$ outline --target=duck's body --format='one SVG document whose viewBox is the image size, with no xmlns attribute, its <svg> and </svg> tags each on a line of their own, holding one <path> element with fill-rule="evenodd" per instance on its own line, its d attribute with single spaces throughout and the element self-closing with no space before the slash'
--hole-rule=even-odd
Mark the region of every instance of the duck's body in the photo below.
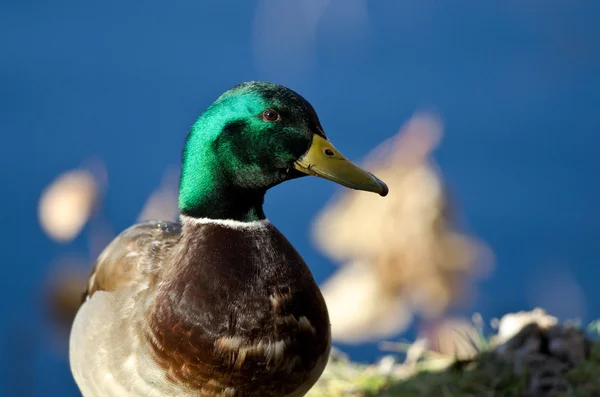
<svg viewBox="0 0 600 397">
<path fill-rule="evenodd" d="M 384 194 L 388 191 L 383 183 L 350 163 L 329 144 L 310 105 L 290 90 L 267 83 L 250 83 L 233 89 L 220 98 L 195 124 L 186 145 L 180 190 L 180 223 L 148 222 L 132 226 L 115 239 L 100 256 L 90 276 L 84 301 L 73 324 L 70 343 L 70 362 L 74 377 L 84 397 L 222 396 L 229 397 L 300 397 L 306 393 L 322 373 L 328 358 L 331 342 L 329 319 L 324 300 L 306 264 L 286 238 L 266 219 L 262 210 L 262 197 L 270 186 L 301 175 L 295 170 L 321 175 L 347 185 Z M 319 159 L 324 156 L 338 161 L 332 166 Z M 319 137 L 313 136 L 310 126 L 317 129 Z M 277 106 L 281 115 L 270 108 Z"/>
<path fill-rule="evenodd" d="M 330 346 L 329 324 L 325 304 L 306 264 L 285 237 L 269 221 L 241 222 L 219 222 L 183 217 L 182 225 L 153 222 L 138 224 L 123 232 L 100 257 L 88 284 L 88 300 L 79 311 L 72 332 L 80 337 L 72 340 L 71 363 L 76 380 L 85 396 L 301 396 L 312 386 L 323 370 Z M 90 350 L 97 350 L 99 354 L 89 355 Z"/>
</svg>

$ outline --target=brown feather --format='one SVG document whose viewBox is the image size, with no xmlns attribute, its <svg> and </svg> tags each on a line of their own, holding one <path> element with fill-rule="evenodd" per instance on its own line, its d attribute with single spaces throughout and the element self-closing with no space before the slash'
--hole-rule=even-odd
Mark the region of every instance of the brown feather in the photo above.
<svg viewBox="0 0 600 397">
<path fill-rule="evenodd" d="M 170 253 L 171 249 L 178 241 L 181 231 L 181 225 L 171 222 L 147 221 L 135 225 L 124 231 L 107 246 L 94 265 L 88 281 L 88 286 L 83 296 L 84 300 L 93 295 L 95 291 L 101 290 L 106 291 L 114 291 L 141 282 L 146 282 L 155 278 L 162 268 L 162 264 Z"/>
<path fill-rule="evenodd" d="M 321 359 L 328 354 L 330 345 L 329 322 L 323 298 L 308 268 L 298 253 L 278 230 L 271 225 L 256 231 L 238 230 L 212 225 L 194 225 L 184 234 L 183 249 L 161 282 L 153 310 L 150 331 L 147 336 L 156 360 L 176 381 L 196 390 L 209 390 L 217 394 L 234 388 L 239 396 L 280 396 L 289 394 L 306 382 Z M 193 252 L 203 252 L 202 257 L 194 256 Z"/>
</svg>

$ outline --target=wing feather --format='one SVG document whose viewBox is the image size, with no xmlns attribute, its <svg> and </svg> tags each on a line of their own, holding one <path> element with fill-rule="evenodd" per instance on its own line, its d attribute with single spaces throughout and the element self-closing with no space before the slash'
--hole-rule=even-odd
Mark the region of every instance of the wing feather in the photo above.
<svg viewBox="0 0 600 397">
<path fill-rule="evenodd" d="M 163 261 L 180 238 L 181 232 L 181 225 L 177 223 L 160 221 L 146 221 L 132 226 L 125 230 L 110 243 L 99 256 L 93 267 L 84 296 L 85 301 L 97 291 L 112 291 L 135 284 L 150 282 L 160 270 Z"/>
</svg>

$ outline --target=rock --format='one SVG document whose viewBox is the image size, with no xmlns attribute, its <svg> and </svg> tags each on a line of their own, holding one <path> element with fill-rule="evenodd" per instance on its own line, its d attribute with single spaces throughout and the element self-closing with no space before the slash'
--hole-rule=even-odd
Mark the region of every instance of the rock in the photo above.
<svg viewBox="0 0 600 397">
<path fill-rule="evenodd" d="M 547 329 L 552 326 L 558 324 L 558 318 L 548 315 L 542 308 L 536 308 L 531 311 L 519 311 L 521 312 L 507 314 L 500 320 L 497 338 L 497 342 L 502 343 L 507 341 L 521 331 L 526 326 L 529 324 L 537 324 L 537 326 L 543 329 Z"/>
<path fill-rule="evenodd" d="M 548 315 L 541 309 L 536 309 L 530 312 L 522 312 L 506 315 L 500 322 L 499 333 L 495 340 L 497 346 L 496 351 L 499 355 L 513 364 L 514 372 L 519 375 L 526 374 L 528 378 L 528 389 L 531 396 L 536 397 L 552 396 L 560 392 L 568 392 L 572 387 L 564 378 L 565 373 L 589 357 L 591 342 L 582 331 L 569 324 L 559 324 L 556 318 Z"/>
<path fill-rule="evenodd" d="M 583 332 L 569 325 L 563 326 L 556 326 L 549 329 L 547 333 L 549 339 L 548 348 L 551 355 L 561 359 L 563 361 L 568 363 L 572 366 L 576 366 L 587 358 L 590 353 L 591 342 L 583 333 Z"/>
</svg>

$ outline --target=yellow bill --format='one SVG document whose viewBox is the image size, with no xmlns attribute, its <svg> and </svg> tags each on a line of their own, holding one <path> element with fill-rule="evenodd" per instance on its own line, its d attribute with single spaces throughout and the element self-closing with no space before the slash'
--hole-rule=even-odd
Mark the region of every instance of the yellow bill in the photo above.
<svg viewBox="0 0 600 397">
<path fill-rule="evenodd" d="M 353 163 L 343 156 L 327 139 L 315 134 L 311 145 L 309 149 L 301 158 L 296 161 L 294 165 L 296 169 L 304 173 L 324 178 L 353 189 L 374 192 L 382 196 L 386 196 L 389 190 L 386 184 L 372 174 L 364 170 Z"/>
</svg>

